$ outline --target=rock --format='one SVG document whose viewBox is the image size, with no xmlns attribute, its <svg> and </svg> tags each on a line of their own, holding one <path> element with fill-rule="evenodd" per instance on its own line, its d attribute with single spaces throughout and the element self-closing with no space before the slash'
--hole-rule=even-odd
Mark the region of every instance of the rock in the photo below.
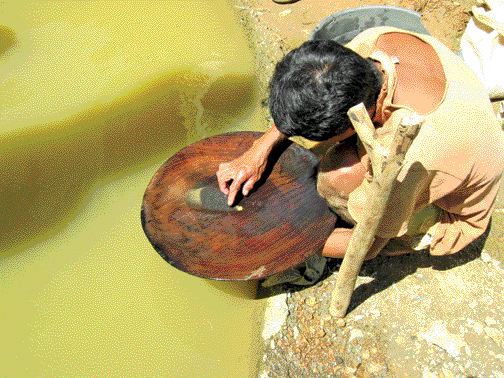
<svg viewBox="0 0 504 378">
<path fill-rule="evenodd" d="M 477 322 L 475 322 L 473 326 L 474 331 L 479 335 L 481 335 L 483 332 L 483 325 L 481 323 Z"/>
<path fill-rule="evenodd" d="M 299 330 L 297 326 L 294 326 L 293 329 L 293 335 L 294 339 L 297 339 L 299 335 Z"/>
<path fill-rule="evenodd" d="M 279 16 L 283 17 L 289 15 L 292 11 L 292 9 L 286 9 L 286 10 L 279 12 Z"/>
<path fill-rule="evenodd" d="M 352 375 L 356 373 L 357 369 L 358 368 L 346 367 L 345 366 L 344 373 L 347 374 L 348 374 L 352 376 Z"/>
<path fill-rule="evenodd" d="M 480 256 L 481 260 L 485 263 L 488 263 L 492 261 L 492 260 L 491 256 L 487 253 L 486 252 L 482 252 Z"/>
<path fill-rule="evenodd" d="M 469 356 L 467 357 L 471 357 L 472 355 L 472 354 L 471 350 L 469 346 L 465 346 L 465 353 Z"/>
<path fill-rule="evenodd" d="M 313 297 L 308 297 L 305 301 L 305 302 L 308 306 L 312 307 L 316 305 L 316 299 Z"/>
<path fill-rule="evenodd" d="M 445 368 L 442 368 L 442 373 L 444 378 L 454 378 L 455 376 L 455 374 L 451 371 Z"/>
<path fill-rule="evenodd" d="M 275 348 L 275 343 L 274 339 L 271 339 L 270 343 L 270 347 L 273 351 Z"/>
<path fill-rule="evenodd" d="M 487 316 L 485 319 L 485 324 L 488 326 L 492 326 L 497 324 L 497 321 L 496 320 L 492 318 Z"/>
<path fill-rule="evenodd" d="M 363 319 L 364 319 L 364 315 L 356 315 L 354 318 L 355 321 L 359 321 Z"/>
<path fill-rule="evenodd" d="M 324 322 L 328 322 L 332 319 L 331 315 L 327 314 L 323 316 L 322 315 L 322 319 Z"/>
<path fill-rule="evenodd" d="M 341 318 L 338 318 L 336 322 L 337 327 L 341 328 L 345 327 L 346 323 L 345 319 Z"/>
<path fill-rule="evenodd" d="M 267 340 L 274 335 L 279 332 L 282 326 L 286 321 L 289 310 L 288 309 L 286 300 L 287 298 L 286 294 L 281 294 L 268 298 L 267 306 L 264 317 L 264 325 L 262 333 L 263 340 Z"/>
<path fill-rule="evenodd" d="M 406 339 L 402 336 L 398 336 L 395 338 L 395 342 L 399 345 L 403 345 L 406 341 Z"/>
<path fill-rule="evenodd" d="M 381 313 L 378 309 L 373 309 L 370 311 L 370 315 L 374 317 L 380 317 Z"/>
<path fill-rule="evenodd" d="M 491 327 L 485 327 L 484 330 L 485 334 L 498 344 L 500 346 L 502 345 L 503 341 L 503 336 L 502 332 L 495 328 Z"/>
<path fill-rule="evenodd" d="M 447 329 L 445 321 L 435 321 L 432 325 L 430 329 L 420 334 L 420 337 L 429 343 L 436 345 L 440 347 L 453 357 L 457 357 L 460 356 L 460 351 L 462 347 L 466 346 L 465 342 L 455 335 L 450 334 Z"/>
<path fill-rule="evenodd" d="M 429 368 L 428 367 L 424 367 L 422 374 L 422 378 L 437 378 L 437 375 L 435 373 L 431 372 Z"/>
<path fill-rule="evenodd" d="M 337 366 L 342 366 L 344 363 L 344 359 L 340 356 L 336 355 L 333 359 L 333 364 Z"/>
<path fill-rule="evenodd" d="M 483 295 L 481 299 L 482 299 L 482 303 L 489 306 L 494 304 L 494 300 L 491 296 L 487 295 Z"/>
<path fill-rule="evenodd" d="M 358 329 L 352 329 L 350 333 L 349 342 L 351 342 L 355 339 L 362 338 L 364 337 L 364 335 L 362 331 Z"/>
<path fill-rule="evenodd" d="M 387 367 L 371 361 L 370 363 L 366 364 L 366 371 L 369 375 L 374 376 L 384 376 L 387 372 Z"/>
</svg>

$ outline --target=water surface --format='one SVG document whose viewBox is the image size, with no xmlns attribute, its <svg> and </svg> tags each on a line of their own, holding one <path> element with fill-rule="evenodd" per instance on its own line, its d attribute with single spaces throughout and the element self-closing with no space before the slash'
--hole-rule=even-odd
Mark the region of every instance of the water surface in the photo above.
<svg viewBox="0 0 504 378">
<path fill-rule="evenodd" d="M 154 171 L 178 149 L 201 138 L 226 131 L 260 128 L 255 111 L 257 102 L 252 57 L 230 6 L 224 1 L 172 1 L 157 2 L 0 2 L 0 230 L 0 374 L 9 376 L 36 375 L 64 376 L 89 375 L 140 376 L 250 376 L 255 372 L 263 303 L 242 297 L 253 295 L 254 286 L 211 284 L 170 267 L 154 251 L 143 234 L 139 217 L 142 195 Z"/>
</svg>

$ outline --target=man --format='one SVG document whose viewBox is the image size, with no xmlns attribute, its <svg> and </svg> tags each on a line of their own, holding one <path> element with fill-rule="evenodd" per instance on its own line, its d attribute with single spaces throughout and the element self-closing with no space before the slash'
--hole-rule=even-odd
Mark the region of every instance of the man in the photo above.
<svg viewBox="0 0 504 378">
<path fill-rule="evenodd" d="M 382 144 L 387 145 L 401 119 L 412 112 L 424 115 L 426 120 L 409 151 L 392 193 L 390 202 L 367 258 L 374 258 L 391 239 L 406 243 L 408 251 L 413 247 L 412 243 L 422 240 L 418 248 L 430 247 L 430 254 L 439 255 L 455 253 L 483 234 L 489 223 L 503 168 L 504 144 L 502 135 L 485 90 L 462 60 L 434 38 L 388 27 L 379 27 L 365 30 L 345 47 L 333 41 L 309 41 L 290 52 L 277 64 L 270 86 L 270 111 L 275 124 L 240 158 L 220 165 L 217 175 L 221 191 L 228 196 L 228 204 L 232 206 L 238 192 L 248 195 L 265 170 L 268 156 L 282 141 L 291 136 L 301 136 L 313 140 L 329 140 L 334 145 L 321 160 L 318 177 L 318 190 L 337 214 L 351 224 L 361 221 L 369 195 L 369 183 L 372 179 L 370 164 L 346 114 L 349 108 L 361 102 L 365 104 Z M 325 244 L 321 254 L 330 257 L 343 257 L 352 233 L 350 228 L 336 228 Z"/>
</svg>

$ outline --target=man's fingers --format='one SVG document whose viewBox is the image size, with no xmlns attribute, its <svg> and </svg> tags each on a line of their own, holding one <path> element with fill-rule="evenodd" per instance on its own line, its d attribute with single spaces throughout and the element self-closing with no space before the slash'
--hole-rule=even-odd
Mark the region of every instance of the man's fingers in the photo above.
<svg viewBox="0 0 504 378">
<path fill-rule="evenodd" d="M 247 182 L 243 185 L 243 189 L 242 192 L 244 196 L 247 196 L 253 188 L 255 183 L 256 183 L 257 179 L 254 175 L 253 177 L 246 181 Z"/>
<path fill-rule="evenodd" d="M 233 180 L 233 181 L 229 188 L 228 201 L 228 206 L 232 206 L 237 195 L 242 185 L 246 178 L 245 177 L 245 172 L 241 170 Z"/>
<path fill-rule="evenodd" d="M 217 174 L 217 178 L 218 184 L 220 191 L 226 195 L 228 195 L 229 192 L 228 185 L 229 180 L 227 180 L 223 178 Z"/>
<path fill-rule="evenodd" d="M 226 173 L 226 169 L 227 167 L 223 164 L 219 164 L 219 169 L 216 174 L 219 188 L 221 192 L 228 196 L 229 192 L 228 184 L 232 179 L 225 176 L 230 176 L 225 174 Z"/>
</svg>

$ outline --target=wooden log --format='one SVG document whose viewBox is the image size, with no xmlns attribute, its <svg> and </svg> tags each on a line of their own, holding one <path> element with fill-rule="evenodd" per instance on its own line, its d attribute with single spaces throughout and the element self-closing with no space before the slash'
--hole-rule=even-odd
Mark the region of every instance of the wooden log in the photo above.
<svg viewBox="0 0 504 378">
<path fill-rule="evenodd" d="M 396 179 L 401 168 L 406 153 L 424 120 L 424 117 L 414 114 L 403 118 L 397 129 L 392 142 L 388 150 L 387 156 L 380 163 L 381 167 L 375 162 L 376 168 L 379 173 L 378 178 L 375 174 L 371 183 L 372 193 L 366 215 L 363 221 L 359 223 L 355 227 L 337 277 L 336 287 L 333 292 L 329 311 L 331 315 L 337 317 L 345 317 L 355 286 L 356 279 L 365 258 L 374 240 L 377 229 L 381 221 Z M 369 118 L 367 112 L 363 113 L 359 106 L 357 113 L 353 107 L 349 111 L 349 116 L 360 138 L 363 131 L 360 125 L 367 122 L 364 118 Z M 366 143 L 371 151 L 370 159 L 376 159 L 377 154 L 374 148 L 378 145 L 375 138 L 374 142 Z"/>
<path fill-rule="evenodd" d="M 363 103 L 361 103 L 349 109 L 348 115 L 356 132 L 366 151 L 370 159 L 374 176 L 377 178 L 381 175 L 381 168 L 383 160 L 388 156 L 388 150 L 378 142 L 374 126 Z"/>
</svg>

